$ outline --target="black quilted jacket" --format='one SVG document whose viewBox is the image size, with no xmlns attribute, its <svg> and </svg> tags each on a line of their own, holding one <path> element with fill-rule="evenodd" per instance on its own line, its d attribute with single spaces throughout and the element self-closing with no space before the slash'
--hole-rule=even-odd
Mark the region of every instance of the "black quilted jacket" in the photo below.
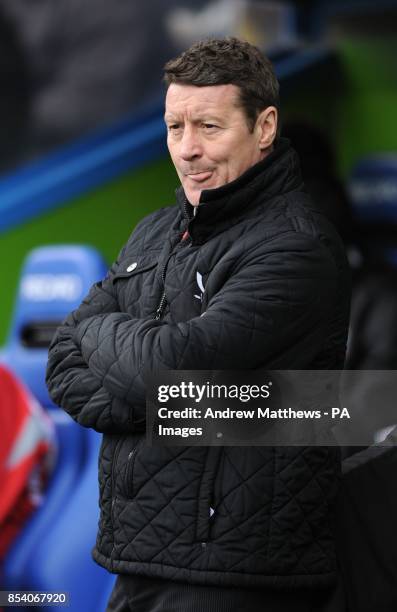
<svg viewBox="0 0 397 612">
<path fill-rule="evenodd" d="M 104 433 L 99 465 L 101 519 L 93 558 L 110 571 L 168 578 L 192 583 L 241 586 L 274 586 L 323 585 L 331 583 L 336 569 L 330 506 L 340 477 L 337 450 L 323 447 L 149 447 L 145 445 L 145 375 L 160 369 L 253 369 L 262 367 L 278 369 L 338 369 L 343 367 L 348 319 L 349 277 L 341 242 L 325 219 L 312 208 L 301 183 L 296 156 L 287 141 L 281 140 L 273 153 L 229 185 L 203 192 L 195 218 L 182 190 L 177 191 L 179 205 L 162 209 L 144 219 L 137 227 L 106 278 L 92 287 L 90 294 L 58 330 L 50 348 L 47 381 L 52 398 L 82 425 Z M 180 240 L 188 227 L 190 237 Z"/>
</svg>

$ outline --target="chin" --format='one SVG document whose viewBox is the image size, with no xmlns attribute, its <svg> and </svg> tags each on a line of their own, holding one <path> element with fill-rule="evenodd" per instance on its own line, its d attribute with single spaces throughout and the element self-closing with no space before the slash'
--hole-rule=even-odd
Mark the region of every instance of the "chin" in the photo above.
<svg viewBox="0 0 397 612">
<path fill-rule="evenodd" d="M 192 193 L 187 190 L 185 190 L 185 194 L 188 201 L 192 206 L 197 206 L 199 203 L 201 192 L 202 191 L 196 192 L 196 191 Z"/>
</svg>

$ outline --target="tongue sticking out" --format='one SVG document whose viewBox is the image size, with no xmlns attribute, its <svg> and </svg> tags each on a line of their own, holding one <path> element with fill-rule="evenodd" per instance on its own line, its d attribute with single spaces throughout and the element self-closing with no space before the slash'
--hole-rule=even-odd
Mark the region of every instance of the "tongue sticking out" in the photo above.
<svg viewBox="0 0 397 612">
<path fill-rule="evenodd" d="M 211 172 L 209 171 L 205 172 L 201 172 L 193 174 L 188 174 L 189 178 L 195 182 L 202 182 L 206 180 L 211 176 Z"/>
</svg>

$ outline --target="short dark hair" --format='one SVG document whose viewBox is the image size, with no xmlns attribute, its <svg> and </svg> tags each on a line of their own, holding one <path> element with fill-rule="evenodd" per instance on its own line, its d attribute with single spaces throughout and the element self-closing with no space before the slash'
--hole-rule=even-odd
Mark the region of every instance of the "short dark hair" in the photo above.
<svg viewBox="0 0 397 612">
<path fill-rule="evenodd" d="M 220 39 L 212 39 L 196 42 L 179 56 L 167 62 L 164 68 L 164 81 L 167 87 L 173 83 L 199 86 L 234 84 L 240 88 L 240 103 L 247 116 L 249 129 L 252 131 L 259 113 L 269 106 L 274 106 L 279 110 L 279 85 L 270 60 L 261 53 L 258 48 L 245 41 L 232 37 Z"/>
</svg>

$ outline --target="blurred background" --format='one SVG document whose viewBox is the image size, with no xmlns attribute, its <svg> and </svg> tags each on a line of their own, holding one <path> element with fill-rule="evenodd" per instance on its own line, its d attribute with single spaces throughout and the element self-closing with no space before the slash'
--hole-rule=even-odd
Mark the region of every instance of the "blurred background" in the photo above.
<svg viewBox="0 0 397 612">
<path fill-rule="evenodd" d="M 396 369 L 397 359 L 397 70 L 397 1 L 305 1 L 283 2 L 260 0 L 147 0 L 143 3 L 120 0 L 112 4 L 105 0 L 34 0 L 0 0 L 0 265 L 2 284 L 0 307 L 0 384 L 0 428 L 6 420 L 8 433 L 0 439 L 3 481 L 16 483 L 15 468 L 21 476 L 0 513 L 0 587 L 38 590 L 63 589 L 72 593 L 70 610 L 102 610 L 114 580 L 89 560 L 97 521 L 96 460 L 100 438 L 94 432 L 82 431 L 49 401 L 44 385 L 46 349 L 57 323 L 79 303 L 91 284 L 101 278 L 138 221 L 153 209 L 173 203 L 178 180 L 166 151 L 163 107 L 162 66 L 198 38 L 234 35 L 254 43 L 272 59 L 281 85 L 282 134 L 290 139 L 300 155 L 304 180 L 316 203 L 335 224 L 345 242 L 353 274 L 353 294 L 347 365 L 351 369 Z M 365 415 L 361 440 L 383 439 L 397 421 L 394 406 Z M 7 463 L 7 457 L 22 439 L 24 466 Z M 8 418 L 17 402 L 20 408 L 18 420 Z M 25 508 L 15 520 L 15 508 Z"/>
</svg>

